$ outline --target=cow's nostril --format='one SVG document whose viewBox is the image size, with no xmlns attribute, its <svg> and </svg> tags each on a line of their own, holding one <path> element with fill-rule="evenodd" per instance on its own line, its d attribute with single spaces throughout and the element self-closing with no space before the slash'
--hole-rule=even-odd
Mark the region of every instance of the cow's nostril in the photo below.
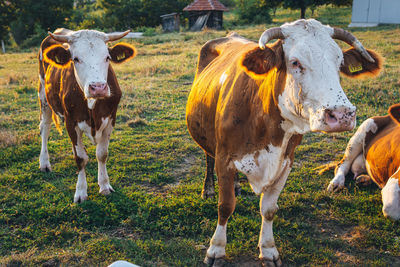
<svg viewBox="0 0 400 267">
<path fill-rule="evenodd" d="M 326 110 L 325 113 L 326 111 L 326 118 L 327 122 L 334 123 L 338 121 L 338 119 L 336 115 L 330 110 Z"/>
</svg>

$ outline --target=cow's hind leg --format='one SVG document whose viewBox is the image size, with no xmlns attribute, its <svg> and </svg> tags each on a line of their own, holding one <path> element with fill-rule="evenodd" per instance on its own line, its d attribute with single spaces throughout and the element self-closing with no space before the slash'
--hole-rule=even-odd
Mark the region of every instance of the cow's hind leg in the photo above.
<svg viewBox="0 0 400 267">
<path fill-rule="evenodd" d="M 218 224 L 216 228 L 215 232 L 210 242 L 210 246 L 207 251 L 204 263 L 214 266 L 221 266 L 224 264 L 225 250 L 227 239 L 226 235 L 227 223 L 228 219 L 233 212 L 235 207 L 236 202 L 234 188 L 234 177 L 237 170 L 228 166 L 227 162 L 222 161 L 217 158 L 216 161 L 216 169 L 218 178 L 219 190 L 218 217 Z"/>
<path fill-rule="evenodd" d="M 40 124 L 41 146 L 41 150 L 39 159 L 40 171 L 47 172 L 51 171 L 51 167 L 49 159 L 48 148 L 48 140 L 51 126 L 52 118 L 52 111 L 46 99 L 44 82 L 43 77 L 39 76 L 40 79 L 38 92 L 40 105 Z"/>
<path fill-rule="evenodd" d="M 206 173 L 204 181 L 203 188 L 201 195 L 203 199 L 212 198 L 215 196 L 214 174 L 214 171 L 215 159 L 206 153 Z"/>
<path fill-rule="evenodd" d="M 203 199 L 212 198 L 215 196 L 214 172 L 214 168 L 215 162 L 214 158 L 210 156 L 206 153 L 206 173 L 204 181 L 203 188 L 201 195 Z M 241 194 L 241 190 L 240 179 L 238 173 L 235 174 L 234 185 L 235 195 L 237 196 Z"/>
<path fill-rule="evenodd" d="M 113 128 L 110 120 L 97 141 L 96 151 L 96 155 L 98 163 L 98 184 L 100 188 L 99 190 L 100 194 L 107 195 L 114 191 L 110 184 L 109 177 L 107 171 L 106 164 L 108 156 L 108 149 L 110 136 Z"/>
<path fill-rule="evenodd" d="M 66 122 L 66 127 L 69 135 L 72 142 L 74 155 L 75 159 L 78 169 L 78 180 L 76 184 L 76 189 L 74 197 L 74 202 L 79 203 L 87 200 L 88 195 L 87 194 L 87 183 L 86 178 L 85 167 L 88 161 L 88 156 L 83 144 L 82 139 L 82 132 L 79 127 L 72 122 L 67 121 Z"/>
<path fill-rule="evenodd" d="M 362 156 L 365 139 L 367 133 L 371 131 L 376 133 L 377 126 L 372 119 L 368 119 L 364 121 L 357 131 L 350 140 L 346 148 L 345 154 L 340 164 L 337 168 L 335 172 L 335 177 L 331 180 L 329 185 L 327 189 L 329 191 L 337 191 L 343 188 L 345 181 L 345 177 L 349 171 L 352 166 L 354 162 L 360 155 Z"/>
<path fill-rule="evenodd" d="M 260 211 L 262 218 L 262 223 L 259 240 L 259 245 L 260 253 L 259 257 L 262 262 L 262 266 L 271 266 L 278 267 L 282 265 L 278 250 L 275 245 L 273 234 L 273 220 L 274 216 L 278 209 L 277 201 L 282 190 L 285 184 L 291 168 L 287 164 L 282 171 L 278 180 L 272 185 L 264 190 L 261 196 L 260 203 Z"/>
<path fill-rule="evenodd" d="M 363 174 L 356 177 L 356 184 L 359 186 L 368 186 L 372 184 L 373 182 L 372 178 L 368 175 L 367 174 Z"/>
</svg>

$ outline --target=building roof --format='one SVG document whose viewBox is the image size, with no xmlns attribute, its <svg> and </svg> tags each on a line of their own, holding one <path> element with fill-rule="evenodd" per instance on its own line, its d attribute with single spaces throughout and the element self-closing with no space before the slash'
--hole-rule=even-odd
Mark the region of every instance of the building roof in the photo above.
<svg viewBox="0 0 400 267">
<path fill-rule="evenodd" d="M 228 11 L 228 8 L 227 8 L 221 3 L 217 0 L 196 0 L 190 4 L 183 9 L 183 11 L 208 11 L 212 10 L 223 11 Z"/>
</svg>

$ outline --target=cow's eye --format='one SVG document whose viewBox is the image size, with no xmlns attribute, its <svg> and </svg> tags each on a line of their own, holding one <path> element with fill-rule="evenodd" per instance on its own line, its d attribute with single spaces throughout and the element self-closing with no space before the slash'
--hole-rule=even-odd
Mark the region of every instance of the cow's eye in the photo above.
<svg viewBox="0 0 400 267">
<path fill-rule="evenodd" d="M 292 64 L 293 67 L 298 67 L 300 65 L 298 61 L 293 61 Z"/>
<path fill-rule="evenodd" d="M 80 63 L 80 61 L 78 57 L 74 57 L 74 59 L 73 59 L 75 63 Z"/>
<path fill-rule="evenodd" d="M 106 62 L 110 61 L 111 59 L 111 57 L 109 56 L 106 57 Z"/>
</svg>

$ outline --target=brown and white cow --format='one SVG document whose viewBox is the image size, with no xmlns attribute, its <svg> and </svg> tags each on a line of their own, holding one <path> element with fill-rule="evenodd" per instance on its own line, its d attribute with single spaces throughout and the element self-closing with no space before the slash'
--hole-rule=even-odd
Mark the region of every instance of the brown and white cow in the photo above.
<svg viewBox="0 0 400 267">
<path fill-rule="evenodd" d="M 358 184 L 367 184 L 373 181 L 381 188 L 383 207 L 382 209 L 384 216 L 396 220 L 400 220 L 400 151 L 399 147 L 400 133 L 400 104 L 390 106 L 388 111 L 389 115 L 372 117 L 363 122 L 348 144 L 343 158 L 335 171 L 335 176 L 331 181 L 328 187 L 328 191 L 338 191 L 344 187 L 345 177 L 351 169 Z"/>
<path fill-rule="evenodd" d="M 207 42 L 200 51 L 196 76 L 188 100 L 186 113 L 188 129 L 192 137 L 209 156 L 214 158 L 219 187 L 218 224 L 207 251 L 205 263 L 219 265 L 225 255 L 227 221 L 235 209 L 234 177 L 238 171 L 245 174 L 254 192 L 261 195 L 260 208 L 262 223 L 259 242 L 260 253 L 259 258 L 267 265 L 281 265 L 278 251 L 275 246 L 272 229 L 273 218 L 278 208 L 277 201 L 292 166 L 295 148 L 301 141 L 303 134 L 311 131 L 334 132 L 350 130 L 355 126 L 355 107 L 350 103 L 341 87 L 339 71 L 349 76 L 376 75 L 381 67 L 381 61 L 375 52 L 365 50 L 359 41 L 351 34 L 343 30 L 326 26 L 315 20 L 301 20 L 290 23 L 264 31 L 258 44 L 234 34 Z M 343 40 L 354 47 L 343 52 L 333 39 Z M 272 45 L 266 45 L 271 39 L 280 39 Z"/>
<path fill-rule="evenodd" d="M 47 146 L 52 117 L 57 128 L 59 129 L 59 117 L 65 121 L 66 128 L 73 145 L 73 151 L 79 173 L 73 202 L 81 202 L 87 199 L 87 186 L 85 168 L 88 161 L 88 156 L 82 142 L 83 132 L 87 135 L 96 146 L 96 155 L 98 162 L 98 182 L 101 194 L 108 194 L 114 191 L 109 182 L 106 165 L 110 135 L 115 124 L 116 112 L 121 96 L 121 91 L 110 62 L 120 63 L 135 57 L 135 47 L 125 43 L 119 43 L 111 47 L 107 47 L 107 42 L 118 40 L 130 32 L 128 31 L 118 34 L 106 34 L 98 31 L 90 30 L 71 31 L 66 29 L 59 29 L 54 34 L 49 32 L 49 36 L 44 39 L 41 45 L 39 53 L 39 98 L 41 107 L 40 126 L 42 145 L 40 156 L 40 170 L 45 171 L 51 171 Z"/>
</svg>

